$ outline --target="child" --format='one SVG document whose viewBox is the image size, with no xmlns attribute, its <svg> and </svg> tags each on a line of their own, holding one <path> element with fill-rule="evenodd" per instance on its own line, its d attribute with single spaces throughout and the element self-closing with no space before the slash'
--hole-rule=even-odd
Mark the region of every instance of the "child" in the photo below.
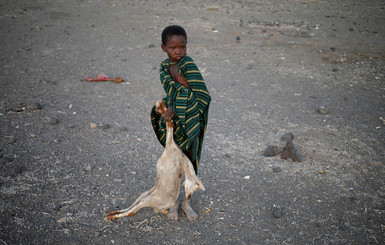
<svg viewBox="0 0 385 245">
<path fill-rule="evenodd" d="M 168 58 L 161 62 L 160 69 L 160 79 L 167 96 L 163 100 L 169 109 L 161 116 L 157 113 L 154 106 L 151 112 L 151 120 L 156 135 L 161 144 L 165 147 L 166 137 L 166 121 L 173 120 L 174 124 L 174 140 L 177 144 L 191 161 L 194 167 L 196 174 L 198 168 L 204 136 L 207 124 L 209 106 L 211 98 L 199 69 L 195 64 L 192 58 L 186 55 L 187 35 L 184 29 L 179 26 L 173 25 L 165 28 L 162 33 L 162 50 L 167 53 Z M 197 218 L 197 214 L 191 209 L 188 199 L 183 202 L 182 208 L 189 220 L 193 220 Z M 170 208 L 168 216 L 172 219 L 178 219 L 178 201 L 174 207 Z"/>
</svg>

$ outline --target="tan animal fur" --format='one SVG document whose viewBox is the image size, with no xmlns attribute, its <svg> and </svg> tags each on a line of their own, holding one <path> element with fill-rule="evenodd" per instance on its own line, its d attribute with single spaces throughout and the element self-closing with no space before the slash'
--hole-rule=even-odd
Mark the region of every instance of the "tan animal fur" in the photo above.
<svg viewBox="0 0 385 245">
<path fill-rule="evenodd" d="M 196 176 L 191 162 L 176 144 L 173 139 L 173 129 L 174 125 L 172 121 L 167 121 L 167 136 L 165 149 L 162 155 L 159 159 L 156 165 L 156 170 L 157 174 L 155 186 L 151 189 L 141 194 L 139 197 L 129 208 L 108 213 L 105 219 L 110 220 L 133 215 L 140 209 L 146 207 L 152 207 L 155 212 L 160 212 L 164 214 L 168 214 L 169 218 L 178 220 L 177 209 L 179 205 L 178 198 L 180 191 L 180 182 L 184 171 L 185 175 L 185 180 L 184 184 L 185 190 L 185 200 L 182 206 L 182 208 L 189 220 L 194 220 L 197 216 L 195 212 L 190 208 L 189 200 L 194 192 L 199 190 L 206 191 L 200 179 Z M 167 110 L 166 106 L 162 100 L 157 102 L 156 107 L 159 113 L 163 114 Z M 169 214 L 169 210 L 174 214 Z"/>
</svg>

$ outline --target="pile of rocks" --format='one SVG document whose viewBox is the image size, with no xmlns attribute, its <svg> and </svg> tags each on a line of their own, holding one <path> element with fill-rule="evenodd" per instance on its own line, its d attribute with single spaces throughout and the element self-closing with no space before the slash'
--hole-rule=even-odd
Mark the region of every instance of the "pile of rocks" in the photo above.
<svg viewBox="0 0 385 245">
<path fill-rule="evenodd" d="M 268 146 L 264 152 L 265 157 L 273 157 L 279 155 L 280 155 L 281 159 L 285 159 L 286 160 L 290 158 L 292 159 L 292 161 L 298 162 L 302 162 L 302 157 L 298 149 L 294 146 L 293 142 L 294 136 L 292 133 L 286 133 L 280 138 L 281 140 L 286 142 L 286 145 L 282 148 L 281 149 L 277 146 Z"/>
</svg>

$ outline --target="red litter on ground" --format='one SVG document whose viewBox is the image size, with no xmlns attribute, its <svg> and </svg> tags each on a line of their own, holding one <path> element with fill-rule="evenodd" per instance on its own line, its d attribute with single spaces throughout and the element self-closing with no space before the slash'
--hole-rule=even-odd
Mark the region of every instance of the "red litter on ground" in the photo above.
<svg viewBox="0 0 385 245">
<path fill-rule="evenodd" d="M 80 81 L 97 82 L 108 81 L 112 81 L 116 83 L 120 83 L 124 82 L 124 79 L 120 78 L 121 77 L 110 78 L 105 75 L 102 73 L 100 73 L 96 78 L 90 77 Z"/>
</svg>

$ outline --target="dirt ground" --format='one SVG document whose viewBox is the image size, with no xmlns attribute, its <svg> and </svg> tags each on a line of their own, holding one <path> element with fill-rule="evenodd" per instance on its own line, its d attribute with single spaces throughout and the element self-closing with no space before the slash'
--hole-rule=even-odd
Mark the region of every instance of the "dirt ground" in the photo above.
<svg viewBox="0 0 385 245">
<path fill-rule="evenodd" d="M 0 2 L 0 162 L 0 244 L 384 244 L 385 236 L 385 2 L 381 0 L 330 0 L 186 1 L 20 0 Z M 199 216 L 196 221 L 189 222 L 180 210 L 180 221 L 172 221 L 148 208 L 140 210 L 136 215 L 111 222 L 103 221 L 106 212 L 129 206 L 142 192 L 152 187 L 155 181 L 155 164 L 163 149 L 152 130 L 149 110 L 164 94 L 159 79 L 159 64 L 166 56 L 160 48 L 160 32 L 169 24 L 181 24 L 188 33 L 188 52 L 201 70 L 212 97 L 207 131 L 198 174 L 208 191 L 194 193 L 192 204 Z M 282 148 L 286 143 L 279 138 L 286 133 L 293 133 L 295 146 L 302 155 L 302 163 L 264 155 L 265 148 L 272 145 Z M 118 76 L 126 79 L 124 83 L 90 83 L 79 80 L 97 75 L 101 72 L 112 77 Z"/>
</svg>

